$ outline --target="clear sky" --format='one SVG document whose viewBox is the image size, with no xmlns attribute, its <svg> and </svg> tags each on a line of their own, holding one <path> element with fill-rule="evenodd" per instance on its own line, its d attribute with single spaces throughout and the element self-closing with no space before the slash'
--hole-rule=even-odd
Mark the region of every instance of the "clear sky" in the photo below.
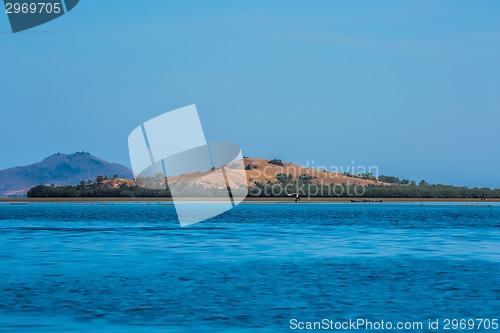
<svg viewBox="0 0 500 333">
<path fill-rule="evenodd" d="M 82 0 L 74 10 L 59 19 L 29 31 L 11 34 L 6 14 L 0 13 L 0 110 L 1 114 L 0 169 L 34 163 L 53 153 L 87 151 L 106 160 L 129 166 L 127 136 L 139 124 L 166 111 L 194 103 L 198 109 L 208 141 L 231 141 L 239 144 L 246 156 L 281 159 L 301 164 L 348 166 L 353 164 L 378 167 L 381 174 L 445 184 L 500 187 L 500 1 L 330 1 L 242 1 Z"/>
</svg>

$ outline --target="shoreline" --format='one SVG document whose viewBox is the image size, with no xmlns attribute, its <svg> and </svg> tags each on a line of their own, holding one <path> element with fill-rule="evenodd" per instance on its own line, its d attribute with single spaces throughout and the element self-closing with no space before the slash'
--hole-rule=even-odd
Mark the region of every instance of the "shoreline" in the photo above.
<svg viewBox="0 0 500 333">
<path fill-rule="evenodd" d="M 341 198 L 337 197 L 331 198 L 312 198 L 302 197 L 300 203 L 364 203 L 362 202 L 351 202 L 351 200 L 371 200 L 375 201 L 382 200 L 382 203 L 399 202 L 458 202 L 485 203 L 500 202 L 500 198 L 489 198 L 482 200 L 479 198 L 365 198 L 361 197 L 349 198 Z M 0 198 L 0 203 L 91 203 L 120 202 L 126 203 L 143 202 L 172 202 L 172 198 L 127 198 L 105 197 L 99 197 L 97 198 Z M 294 197 L 248 197 L 241 203 L 294 203 Z M 218 201 L 217 198 L 209 198 L 204 200 L 199 198 L 187 198 L 177 201 Z M 368 203 L 381 203 L 379 202 L 365 202 Z"/>
</svg>

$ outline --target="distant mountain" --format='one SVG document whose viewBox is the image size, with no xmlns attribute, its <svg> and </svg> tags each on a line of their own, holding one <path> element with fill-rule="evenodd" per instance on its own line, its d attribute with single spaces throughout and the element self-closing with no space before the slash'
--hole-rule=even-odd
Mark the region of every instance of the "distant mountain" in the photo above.
<svg viewBox="0 0 500 333">
<path fill-rule="evenodd" d="M 121 178 L 133 179 L 132 171 L 123 165 L 107 162 L 97 157 L 85 152 L 70 154 L 56 154 L 46 158 L 42 161 L 28 166 L 10 168 L 4 170 L 0 170 L 0 197 L 19 196 L 24 196 L 31 187 L 43 184 L 66 185 L 75 185 L 79 183 L 83 180 L 93 180 L 98 176 L 103 176 L 112 177 L 116 175 Z"/>
</svg>

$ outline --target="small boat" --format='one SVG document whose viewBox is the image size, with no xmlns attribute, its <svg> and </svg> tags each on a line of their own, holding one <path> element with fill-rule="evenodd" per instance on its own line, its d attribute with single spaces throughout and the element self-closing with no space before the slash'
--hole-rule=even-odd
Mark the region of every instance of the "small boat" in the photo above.
<svg viewBox="0 0 500 333">
<path fill-rule="evenodd" d="M 356 203 L 367 203 L 378 202 L 382 202 L 382 200 L 365 199 L 363 200 L 355 200 L 351 199 L 351 202 Z"/>
</svg>

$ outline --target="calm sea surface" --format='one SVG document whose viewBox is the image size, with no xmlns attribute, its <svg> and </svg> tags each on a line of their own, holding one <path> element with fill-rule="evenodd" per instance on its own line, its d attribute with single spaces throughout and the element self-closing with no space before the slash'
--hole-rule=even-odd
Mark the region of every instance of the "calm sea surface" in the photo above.
<svg viewBox="0 0 500 333">
<path fill-rule="evenodd" d="M 415 204 L 244 204 L 223 215 L 188 228 L 179 228 L 173 205 L 160 203 L 117 203 L 113 204 L 0 204 L 0 332 L 292 332 L 289 321 L 319 321 L 325 318 L 340 322 L 362 318 L 374 321 L 422 321 L 427 325 L 428 319 L 500 318 L 500 205 L 474 206 L 435 203 Z"/>
</svg>

